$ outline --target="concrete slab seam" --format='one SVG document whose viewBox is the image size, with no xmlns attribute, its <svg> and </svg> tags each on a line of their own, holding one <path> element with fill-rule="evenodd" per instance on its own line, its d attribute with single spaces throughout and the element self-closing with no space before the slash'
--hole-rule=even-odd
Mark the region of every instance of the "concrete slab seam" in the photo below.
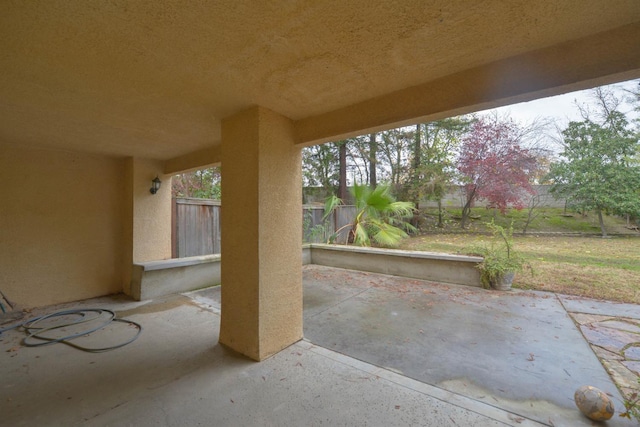
<svg viewBox="0 0 640 427">
<path fill-rule="evenodd" d="M 543 424 L 485 403 L 409 378 L 384 368 L 379 367 L 314 344 L 306 339 L 298 343 L 305 346 L 307 350 L 337 362 L 373 375 L 400 386 L 441 401 L 461 408 L 512 426 L 548 426 Z"/>
<path fill-rule="evenodd" d="M 369 287 L 357 293 L 347 297 L 338 301 L 333 305 L 323 310 L 313 314 L 313 315 L 309 317 L 314 317 L 326 312 L 345 302 L 350 300 L 366 292 L 371 290 L 374 286 L 369 286 Z"/>
</svg>

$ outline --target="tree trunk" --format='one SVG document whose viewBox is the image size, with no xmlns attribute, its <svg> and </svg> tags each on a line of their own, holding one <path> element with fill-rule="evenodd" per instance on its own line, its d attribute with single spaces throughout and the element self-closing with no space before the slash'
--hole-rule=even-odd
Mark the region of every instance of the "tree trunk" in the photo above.
<svg viewBox="0 0 640 427">
<path fill-rule="evenodd" d="M 414 145 L 413 149 L 414 151 L 413 166 L 413 170 L 410 175 L 411 179 L 411 186 L 416 187 L 418 184 L 419 176 L 418 171 L 420 167 L 421 163 L 421 144 L 422 140 L 421 135 L 421 129 L 420 124 L 416 124 L 416 128 L 414 140 Z M 416 197 L 413 201 L 416 210 L 420 209 L 419 208 L 419 201 Z"/>
<path fill-rule="evenodd" d="M 442 204 L 442 200 L 440 199 L 437 200 L 438 210 L 438 227 L 441 228 L 445 225 L 443 223 Z"/>
<path fill-rule="evenodd" d="M 465 229 L 466 227 L 467 220 L 470 214 L 471 210 L 471 206 L 474 199 L 475 193 L 475 189 L 474 187 L 472 191 L 471 189 L 471 193 L 467 194 L 466 202 L 463 208 L 462 213 L 461 222 L 460 224 L 462 229 Z"/>
<path fill-rule="evenodd" d="M 347 152 L 346 141 L 342 141 L 339 145 L 339 185 L 338 196 L 341 200 L 346 201 L 347 193 L 347 183 L 346 162 Z"/>
<path fill-rule="evenodd" d="M 524 225 L 522 235 L 526 235 L 529 226 L 533 220 L 537 218 L 538 214 L 537 211 L 534 215 L 534 211 L 539 205 L 541 201 L 540 195 L 536 195 L 532 197 L 529 203 L 528 210 L 527 218 Z"/>
<path fill-rule="evenodd" d="M 421 131 L 420 124 L 416 124 L 416 128 L 414 140 L 414 148 L 413 169 L 414 175 L 420 166 L 421 162 Z"/>
<path fill-rule="evenodd" d="M 597 211 L 599 221 L 600 229 L 601 227 L 602 238 L 604 238 L 608 237 L 607 234 L 604 223 L 601 209 L 597 209 L 596 211 Z"/>
<path fill-rule="evenodd" d="M 377 185 L 377 173 L 376 169 L 377 163 L 377 134 L 373 132 L 370 136 L 370 150 L 369 152 L 370 154 L 369 181 L 371 189 L 375 189 Z"/>
</svg>

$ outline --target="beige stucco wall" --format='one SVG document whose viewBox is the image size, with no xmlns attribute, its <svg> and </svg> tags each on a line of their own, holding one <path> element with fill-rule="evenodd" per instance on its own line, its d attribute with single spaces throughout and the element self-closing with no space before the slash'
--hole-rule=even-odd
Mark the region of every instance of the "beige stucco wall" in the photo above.
<svg viewBox="0 0 640 427">
<path fill-rule="evenodd" d="M 171 177 L 162 175 L 164 162 L 145 159 L 134 159 L 133 182 L 133 243 L 133 262 L 140 262 L 154 260 L 171 258 Z M 151 182 L 157 175 L 162 182 L 160 190 L 154 195 L 150 193 Z"/>
<path fill-rule="evenodd" d="M 77 153 L 40 149 L 27 149 L 9 144 L 0 144 L 0 263 L 0 290 L 9 298 L 23 307 L 32 307 L 77 300 L 129 290 L 132 263 L 171 258 L 171 178 L 162 174 L 163 162 L 144 159 L 120 159 Z M 164 183 L 156 195 L 150 194 L 151 181 L 157 174 Z"/>
<path fill-rule="evenodd" d="M 124 203 L 123 215 L 125 224 L 123 231 L 123 245 L 125 256 L 123 260 L 123 292 L 130 294 L 130 285 L 133 263 L 166 259 L 171 258 L 171 177 L 162 174 L 164 166 L 163 162 L 146 159 L 134 158 L 126 158 L 124 162 L 124 185 L 123 189 Z M 162 182 L 160 190 L 154 195 L 150 193 L 151 182 L 157 175 Z"/>
<path fill-rule="evenodd" d="M 75 300 L 118 292 L 122 289 L 123 241 L 123 180 L 124 164 L 122 160 L 85 154 L 38 149 L 26 149 L 13 145 L 0 145 L 0 289 L 9 298 L 23 307 L 30 307 Z"/>
</svg>

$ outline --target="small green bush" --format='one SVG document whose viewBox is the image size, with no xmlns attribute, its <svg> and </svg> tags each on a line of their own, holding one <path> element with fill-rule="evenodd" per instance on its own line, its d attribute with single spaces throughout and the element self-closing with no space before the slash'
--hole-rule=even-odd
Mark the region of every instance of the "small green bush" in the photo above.
<svg viewBox="0 0 640 427">
<path fill-rule="evenodd" d="M 513 234 L 513 223 L 506 229 L 492 221 L 486 224 L 487 228 L 492 232 L 492 239 L 488 242 L 482 242 L 476 245 L 469 247 L 465 252 L 474 255 L 482 256 L 485 259 L 478 266 L 481 272 L 481 280 L 484 288 L 488 288 L 501 277 L 507 273 L 513 273 L 522 271 L 526 264 L 526 259 L 518 252 L 514 249 Z"/>
</svg>

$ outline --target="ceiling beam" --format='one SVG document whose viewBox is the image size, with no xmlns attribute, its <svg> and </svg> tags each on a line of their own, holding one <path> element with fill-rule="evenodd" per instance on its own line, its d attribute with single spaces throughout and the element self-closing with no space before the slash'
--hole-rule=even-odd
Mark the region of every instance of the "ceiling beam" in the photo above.
<svg viewBox="0 0 640 427">
<path fill-rule="evenodd" d="M 634 23 L 605 32 L 501 60 L 437 79 L 427 83 L 405 89 L 330 112 L 299 120 L 295 123 L 296 143 L 303 146 L 338 140 L 370 132 L 405 125 L 442 119 L 453 116 L 593 87 L 640 77 L 640 23 Z"/>
<path fill-rule="evenodd" d="M 164 174 L 177 174 L 219 165 L 221 162 L 221 148 L 219 144 L 218 145 L 195 151 L 182 156 L 177 157 L 167 160 L 164 164 Z"/>
<path fill-rule="evenodd" d="M 299 120 L 294 123 L 296 145 L 305 146 L 338 140 L 367 133 L 420 122 L 427 122 L 454 116 L 555 95 L 636 78 L 640 78 L 640 22 L 609 31 L 494 62 L 440 78 L 430 82 L 398 91 L 333 111 Z M 217 165 L 221 163 L 220 143 L 210 147 L 167 160 L 164 167 L 164 174 L 175 174 Z"/>
</svg>

